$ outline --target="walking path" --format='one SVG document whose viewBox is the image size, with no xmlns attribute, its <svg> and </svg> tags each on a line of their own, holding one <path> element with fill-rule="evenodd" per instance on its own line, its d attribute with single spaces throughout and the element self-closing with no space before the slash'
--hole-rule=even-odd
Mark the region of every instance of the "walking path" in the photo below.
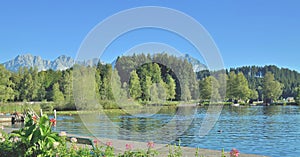
<svg viewBox="0 0 300 157">
<path fill-rule="evenodd" d="M 98 138 L 96 139 L 92 137 L 77 136 L 77 135 L 68 134 L 68 136 L 93 139 L 99 141 L 100 145 L 105 145 L 107 141 L 108 142 L 112 142 L 112 145 L 115 149 L 116 154 L 120 153 L 125 151 L 126 147 L 126 144 L 129 144 L 133 146 L 133 150 L 139 149 L 146 150 L 147 150 L 148 146 L 146 145 L 149 143 L 132 141 L 125 140 L 121 140 L 104 138 Z M 209 157 L 221 157 L 222 153 L 221 151 L 205 149 L 199 149 L 199 151 L 198 152 L 200 156 Z M 167 157 L 167 156 L 169 152 L 169 148 L 167 145 L 163 144 L 155 144 L 154 149 L 155 149 L 160 153 L 159 156 L 160 157 Z M 186 147 L 181 147 L 183 157 L 194 157 L 196 152 L 196 148 Z M 265 157 L 260 155 L 246 154 L 240 154 L 239 157 Z M 229 152 L 225 152 L 225 155 L 228 157 L 230 156 Z M 174 150 L 174 146 L 170 146 L 170 148 Z"/>
</svg>

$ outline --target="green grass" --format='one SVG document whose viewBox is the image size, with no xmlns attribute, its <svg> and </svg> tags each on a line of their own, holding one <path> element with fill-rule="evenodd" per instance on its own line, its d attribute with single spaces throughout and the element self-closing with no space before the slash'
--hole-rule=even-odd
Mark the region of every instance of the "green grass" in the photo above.
<svg viewBox="0 0 300 157">
<path fill-rule="evenodd" d="M 83 114 L 87 114 L 98 113 L 101 111 L 89 111 L 85 110 L 79 111 L 73 110 L 75 111 L 57 111 L 57 115 L 70 115 Z M 109 114 L 126 114 L 123 110 L 119 109 L 104 109 L 104 111 L 103 109 L 104 113 Z M 51 115 L 53 114 L 53 111 L 52 111 L 43 112 L 46 114 Z"/>
<path fill-rule="evenodd" d="M 16 102 L 12 103 L 4 103 L 6 104 L 2 103 L 0 105 L 0 113 L 7 113 L 20 112 L 24 112 L 24 110 L 28 108 L 32 108 L 35 112 L 39 113 L 40 111 L 40 107 L 39 103 L 35 104 L 32 104 L 20 102 Z"/>
</svg>

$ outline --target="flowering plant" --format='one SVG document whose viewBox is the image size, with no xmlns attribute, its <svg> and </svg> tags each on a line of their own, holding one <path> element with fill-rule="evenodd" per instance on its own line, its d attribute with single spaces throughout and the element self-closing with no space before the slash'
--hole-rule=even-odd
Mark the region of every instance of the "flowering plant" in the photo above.
<svg viewBox="0 0 300 157">
<path fill-rule="evenodd" d="M 12 145 L 12 149 L 14 152 L 14 154 L 18 154 L 18 156 L 39 156 L 37 155 L 51 156 L 53 150 L 52 148 L 56 146 L 60 143 L 62 142 L 60 137 L 59 137 L 57 133 L 52 132 L 51 128 L 54 123 L 57 121 L 53 120 L 50 121 L 46 114 L 44 115 L 38 119 L 34 115 L 32 116 L 31 114 L 27 114 L 26 118 L 25 119 L 25 127 L 18 130 L 12 132 L 9 137 L 13 142 Z"/>
<path fill-rule="evenodd" d="M 237 149 L 233 148 L 230 153 L 230 157 L 238 157 L 239 155 L 239 151 Z"/>
</svg>

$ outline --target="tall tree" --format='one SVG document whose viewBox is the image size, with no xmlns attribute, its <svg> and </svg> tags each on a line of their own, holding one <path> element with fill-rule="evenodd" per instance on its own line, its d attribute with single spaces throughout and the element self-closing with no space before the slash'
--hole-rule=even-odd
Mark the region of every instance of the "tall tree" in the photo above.
<svg viewBox="0 0 300 157">
<path fill-rule="evenodd" d="M 167 91 L 166 89 L 167 93 L 167 99 L 171 100 L 171 102 L 174 98 L 175 100 L 176 90 L 176 85 L 175 81 L 171 76 L 171 74 L 170 76 L 168 73 L 166 82 L 167 86 Z"/>
<path fill-rule="evenodd" d="M 22 70 L 22 78 L 20 82 L 20 100 L 23 101 L 28 101 L 32 100 L 32 91 L 34 87 L 32 76 L 28 69 L 25 67 L 19 70 Z"/>
<path fill-rule="evenodd" d="M 100 78 L 97 76 L 96 75 L 97 86 L 99 86 L 99 89 L 100 99 L 105 100 L 114 100 L 114 97 L 111 84 L 112 74 L 112 66 L 109 64 L 102 65 L 101 63 L 98 63 L 97 68 L 98 73 L 100 74 Z M 98 80 L 99 79 L 101 80 Z"/>
<path fill-rule="evenodd" d="M 38 90 L 37 95 L 37 100 L 40 101 L 45 100 L 46 98 L 46 91 L 45 87 L 46 88 L 44 84 L 45 80 L 45 73 L 39 73 L 38 76 L 38 88 L 37 86 Z"/>
<path fill-rule="evenodd" d="M 142 96 L 144 100 L 149 101 L 151 96 L 150 90 L 151 88 L 152 83 L 151 78 L 150 76 L 144 76 L 143 80 L 142 78 L 141 80 L 140 84 L 141 83 Z"/>
<path fill-rule="evenodd" d="M 272 72 L 267 72 L 264 77 L 263 84 L 263 90 L 264 100 L 270 99 L 273 100 L 277 100 L 280 96 L 281 95 L 283 90 L 282 91 L 283 86 L 280 82 L 276 81 L 274 77 L 274 74 L 270 73 Z"/>
<path fill-rule="evenodd" d="M 298 105 L 300 105 L 300 86 L 298 87 L 296 87 L 295 90 L 296 93 L 295 100 Z"/>
<path fill-rule="evenodd" d="M 60 90 L 59 84 L 57 83 L 56 82 L 53 86 L 53 91 L 52 89 L 53 95 L 52 93 L 53 97 L 52 97 L 54 102 L 59 103 L 63 103 L 64 101 L 64 96 L 62 92 Z"/>
<path fill-rule="evenodd" d="M 135 70 L 133 70 L 130 74 L 129 90 L 130 96 L 134 99 L 136 99 L 140 97 L 141 95 L 141 90 L 140 81 L 138 76 Z"/>
<path fill-rule="evenodd" d="M 157 82 L 158 99 L 159 97 L 160 102 L 162 102 L 166 101 L 167 97 L 166 87 L 166 83 L 161 80 L 158 84 Z"/>
<path fill-rule="evenodd" d="M 73 74 L 72 70 L 66 70 L 68 71 L 64 71 L 63 75 L 62 88 L 63 90 L 62 91 L 64 95 L 64 98 L 66 102 L 70 103 L 74 101 L 73 94 L 73 84 L 72 77 L 73 79 Z"/>
<path fill-rule="evenodd" d="M 219 101 L 221 97 L 220 98 L 219 89 L 219 84 L 218 80 L 214 77 L 212 76 L 210 76 L 204 79 L 205 80 L 200 81 L 199 85 L 200 93 L 200 99 L 205 100 L 211 100 L 215 102 Z"/>
<path fill-rule="evenodd" d="M 151 70 L 152 74 L 151 73 L 152 77 L 152 82 L 155 83 L 160 83 L 161 79 L 161 70 L 158 64 L 157 63 L 153 63 L 152 66 L 152 72 Z"/>
<path fill-rule="evenodd" d="M 120 100 L 122 96 L 122 91 L 123 93 L 121 86 L 121 81 L 119 75 L 118 76 L 118 72 L 115 68 L 112 72 L 111 81 L 111 86 L 114 98 L 114 100 Z"/>
<path fill-rule="evenodd" d="M 154 85 L 153 83 L 150 89 L 151 97 L 151 101 L 154 102 L 158 102 L 159 98 L 158 93 L 157 84 L 155 83 Z"/>
<path fill-rule="evenodd" d="M 183 86 L 181 96 L 181 100 L 186 101 L 192 100 L 190 99 L 192 98 L 191 95 L 187 82 L 186 84 L 183 84 Z"/>
<path fill-rule="evenodd" d="M 248 82 L 244 75 L 240 72 L 237 74 L 236 75 L 234 71 L 231 71 L 229 75 L 229 77 L 227 83 L 227 97 L 230 99 L 240 100 L 244 100 L 248 99 L 250 95 L 250 91 L 249 87 Z"/>
<path fill-rule="evenodd" d="M 222 72 L 218 74 L 217 75 L 216 79 L 218 80 L 219 86 L 219 90 L 220 98 L 224 100 L 226 97 L 226 86 L 228 78 L 229 77 L 225 74 L 227 73 Z"/>
<path fill-rule="evenodd" d="M 95 79 L 96 69 L 93 67 L 87 67 L 79 65 L 74 65 L 73 70 L 73 91 L 74 99 L 76 103 L 76 108 L 79 109 L 87 109 L 92 110 L 98 107 L 100 107 L 97 99 L 96 90 L 97 84 Z"/>
<path fill-rule="evenodd" d="M 248 81 L 247 80 L 243 74 L 244 73 L 239 72 L 241 73 L 238 73 L 236 78 L 236 82 L 238 85 L 237 94 L 237 98 L 243 100 L 245 100 L 249 98 L 250 94 L 250 90 L 248 85 Z"/>
<path fill-rule="evenodd" d="M 13 100 L 14 98 L 14 92 L 12 86 L 13 88 L 13 82 L 10 80 L 11 74 L 9 71 L 7 71 L 3 65 L 0 65 L 0 102 L 6 102 L 8 100 Z"/>
<path fill-rule="evenodd" d="M 228 99 L 237 99 L 237 95 L 238 95 L 237 91 L 238 85 L 236 82 L 237 79 L 235 78 L 237 77 L 235 73 L 236 72 L 231 71 L 229 74 L 227 83 L 227 87 L 226 94 Z"/>
<path fill-rule="evenodd" d="M 38 90 L 41 85 L 40 84 L 40 83 L 38 75 L 38 71 L 37 67 L 32 68 L 32 66 L 29 70 L 30 75 L 31 73 L 32 79 L 32 87 L 29 91 L 30 99 L 33 100 L 37 100 L 38 96 Z"/>
</svg>

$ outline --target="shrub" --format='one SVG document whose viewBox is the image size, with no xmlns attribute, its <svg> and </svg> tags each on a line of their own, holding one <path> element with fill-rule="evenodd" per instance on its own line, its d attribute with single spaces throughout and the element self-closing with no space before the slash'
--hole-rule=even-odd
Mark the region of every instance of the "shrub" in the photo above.
<svg viewBox="0 0 300 157">
<path fill-rule="evenodd" d="M 46 156 L 51 156 L 53 151 L 53 148 L 54 144 L 58 143 L 62 144 L 62 140 L 58 135 L 58 134 L 51 131 L 51 127 L 55 122 L 56 121 L 52 119 L 50 122 L 49 118 L 45 115 L 41 117 L 41 118 L 37 120 L 36 117 L 31 115 L 32 114 L 27 114 L 26 118 L 25 119 L 25 127 L 19 130 L 15 131 L 14 131 L 10 134 L 9 138 L 12 142 L 12 146 L 11 148 L 16 156 L 37 156 L 41 155 Z"/>
<path fill-rule="evenodd" d="M 103 108 L 104 109 L 119 109 L 120 108 L 118 104 L 115 102 L 113 101 L 103 100 L 99 102 L 100 104 Z"/>
<path fill-rule="evenodd" d="M 53 105 L 50 103 L 46 103 L 44 102 L 40 104 L 40 108 L 44 111 L 52 111 L 53 109 Z"/>
</svg>

